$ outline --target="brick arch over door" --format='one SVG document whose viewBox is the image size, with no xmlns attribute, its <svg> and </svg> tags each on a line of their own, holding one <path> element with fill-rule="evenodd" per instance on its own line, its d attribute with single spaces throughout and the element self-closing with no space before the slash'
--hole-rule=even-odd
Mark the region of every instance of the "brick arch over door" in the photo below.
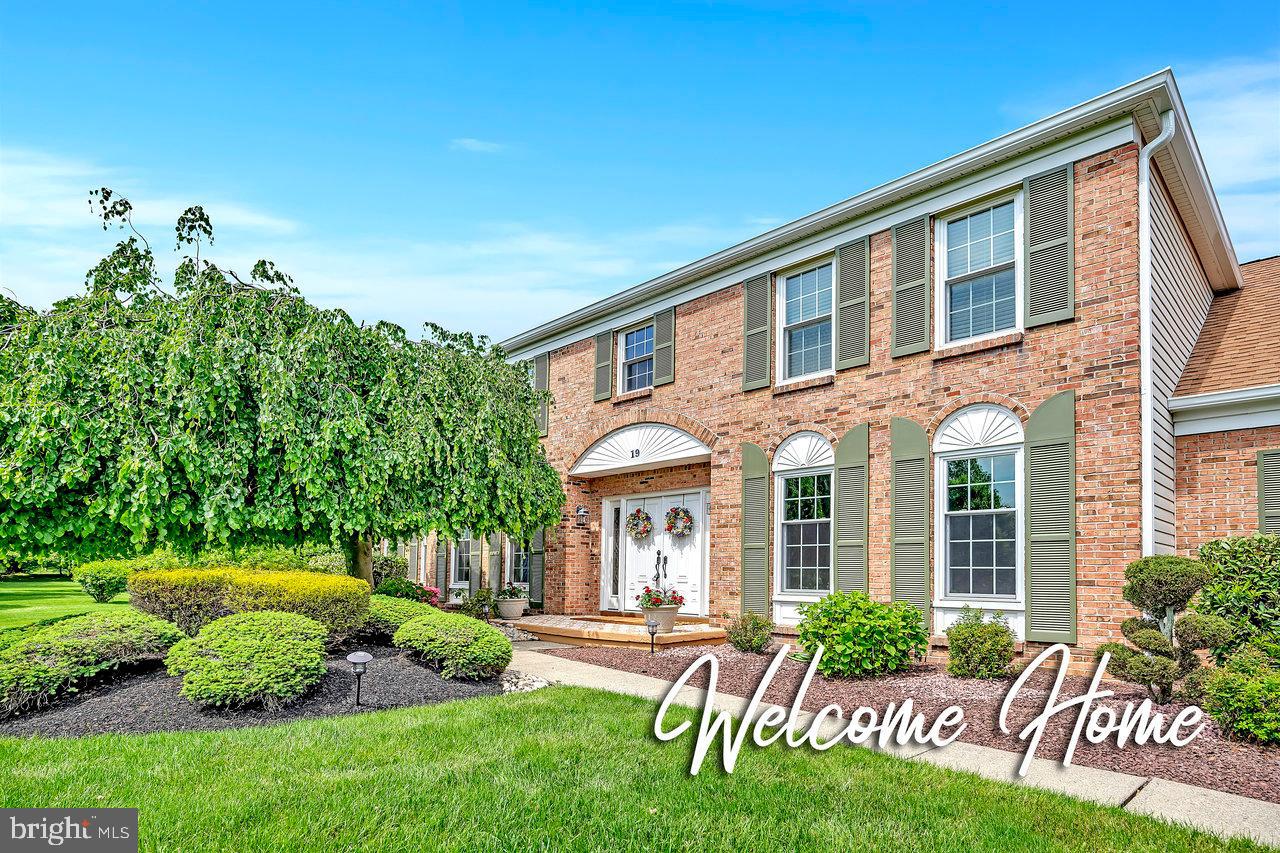
<svg viewBox="0 0 1280 853">
<path fill-rule="evenodd" d="M 682 430 L 703 443 L 715 453 L 718 437 L 703 424 L 682 414 L 670 410 L 655 408 L 638 408 L 611 419 L 584 441 L 580 442 L 570 458 L 569 470 L 573 468 L 589 450 L 605 437 L 623 427 L 648 423 L 666 425 Z"/>
</svg>

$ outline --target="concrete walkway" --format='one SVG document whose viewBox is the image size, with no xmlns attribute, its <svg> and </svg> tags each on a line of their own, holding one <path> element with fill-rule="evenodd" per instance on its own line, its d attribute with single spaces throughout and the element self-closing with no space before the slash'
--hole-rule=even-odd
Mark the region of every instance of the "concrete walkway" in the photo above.
<svg viewBox="0 0 1280 853">
<path fill-rule="evenodd" d="M 1025 778 L 1015 775 L 1023 755 L 984 746 L 957 741 L 945 747 L 912 744 L 883 750 L 900 758 L 918 760 L 1004 782 L 1029 785 L 1187 825 L 1223 836 L 1245 836 L 1265 844 L 1280 846 L 1280 805 L 1156 778 L 1129 775 L 1113 771 L 1074 765 L 1065 767 L 1053 760 L 1034 758 Z M 539 650 L 561 647 L 551 642 L 516 643 L 511 668 L 558 684 L 594 688 L 661 702 L 673 684 L 669 681 L 543 654 Z M 687 686 L 676 695 L 675 703 L 701 710 L 707 691 Z M 741 717 L 748 700 L 718 693 L 713 707 Z M 827 720 L 820 733 L 831 737 L 838 729 L 839 721 Z M 806 730 L 814 715 L 806 712 L 797 717 Z M 761 703 L 758 714 L 775 706 Z"/>
</svg>

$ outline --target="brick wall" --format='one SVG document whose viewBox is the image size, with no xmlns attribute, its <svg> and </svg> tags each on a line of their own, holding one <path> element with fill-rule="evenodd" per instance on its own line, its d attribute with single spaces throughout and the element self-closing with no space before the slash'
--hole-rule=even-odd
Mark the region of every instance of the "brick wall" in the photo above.
<svg viewBox="0 0 1280 853">
<path fill-rule="evenodd" d="M 680 305 L 676 314 L 676 382 L 626 400 L 592 402 L 593 340 L 584 339 L 550 353 L 550 388 L 555 398 L 546 446 L 552 462 L 564 473 L 591 443 L 625 422 L 665 421 L 693 432 L 713 447 L 711 462 L 694 470 L 664 472 L 648 484 L 656 488 L 711 483 L 709 612 L 714 615 L 739 612 L 740 441 L 756 442 L 770 455 L 787 435 L 810 428 L 834 440 L 855 424 L 870 423 L 870 592 L 875 599 L 889 599 L 889 424 L 894 415 L 914 419 L 932 433 L 947 414 L 975 402 L 998 402 L 1024 417 L 1052 394 L 1070 388 L 1077 393 L 1078 601 L 1080 643 L 1088 648 L 1117 636 L 1119 623 L 1131 613 L 1119 594 L 1125 564 L 1141 554 L 1137 192 L 1137 148 L 1129 144 L 1075 164 L 1075 242 L 1077 311 L 1075 320 L 1033 329 L 1000 345 L 945 358 L 931 352 L 891 359 L 891 238 L 888 230 L 871 236 L 871 364 L 841 371 L 832 379 L 794 389 L 741 390 L 743 289 L 733 286 Z M 598 608 L 600 497 L 636 489 L 629 476 L 608 481 L 566 479 L 566 519 L 548 556 L 547 604 L 552 613 Z M 568 517 L 580 503 L 591 513 L 587 527 L 579 527 Z"/>
<path fill-rule="evenodd" d="M 1194 554 L 1204 542 L 1217 538 L 1256 534 L 1259 529 L 1257 478 L 1257 451 L 1280 448 L 1280 425 L 1176 437 L 1176 460 L 1178 553 Z"/>
</svg>

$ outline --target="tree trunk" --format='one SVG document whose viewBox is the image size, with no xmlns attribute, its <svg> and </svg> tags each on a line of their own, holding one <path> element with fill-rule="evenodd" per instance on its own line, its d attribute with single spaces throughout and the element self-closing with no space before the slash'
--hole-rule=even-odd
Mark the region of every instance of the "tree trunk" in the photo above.
<svg viewBox="0 0 1280 853">
<path fill-rule="evenodd" d="M 352 533 L 350 545 L 352 555 L 352 563 L 356 576 L 373 586 L 372 561 L 372 541 L 369 537 L 360 533 Z"/>
</svg>

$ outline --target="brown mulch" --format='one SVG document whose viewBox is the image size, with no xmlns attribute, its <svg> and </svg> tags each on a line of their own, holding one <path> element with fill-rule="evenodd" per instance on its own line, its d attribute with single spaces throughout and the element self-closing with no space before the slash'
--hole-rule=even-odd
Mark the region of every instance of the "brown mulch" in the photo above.
<svg viewBox="0 0 1280 853">
<path fill-rule="evenodd" d="M 871 679 L 830 679 L 815 674 L 801 707 L 812 712 L 834 703 L 847 711 L 865 706 L 882 711 L 886 704 L 911 698 L 930 724 L 948 705 L 960 705 L 968 725 L 959 740 L 1023 754 L 1028 746 L 1017 738 L 1017 733 L 1042 711 L 1053 682 L 1053 674 L 1038 672 L 1024 685 L 1010 713 L 1010 735 L 999 732 L 998 713 L 1013 680 L 985 681 L 950 677 L 940 666 L 919 665 L 902 674 Z M 1226 739 L 1214 722 L 1206 717 L 1206 725 L 1200 734 L 1183 748 L 1151 743 L 1116 748 L 1114 739 L 1091 745 L 1081 733 L 1072 763 L 1142 776 L 1153 776 L 1280 804 L 1280 747 L 1267 747 Z M 728 645 L 681 648 L 653 654 L 634 649 L 589 647 L 555 650 L 546 653 L 674 682 L 696 658 L 711 651 L 719 658 L 718 692 L 745 697 L 753 695 L 774 656 L 743 653 Z M 1040 759 L 1061 760 L 1076 720 L 1075 708 L 1053 717 L 1035 754 Z M 790 707 L 807 668 L 802 662 L 785 660 L 764 696 L 766 701 Z M 1103 686 L 1116 694 L 1095 704 L 1113 707 L 1119 713 L 1128 702 L 1139 703 L 1148 696 L 1143 688 L 1127 683 L 1106 681 Z M 1089 678 L 1067 677 L 1058 702 L 1087 692 Z M 1176 702 L 1155 707 L 1169 722 L 1186 705 Z M 688 681 L 689 686 L 707 687 L 705 668 Z"/>
</svg>

